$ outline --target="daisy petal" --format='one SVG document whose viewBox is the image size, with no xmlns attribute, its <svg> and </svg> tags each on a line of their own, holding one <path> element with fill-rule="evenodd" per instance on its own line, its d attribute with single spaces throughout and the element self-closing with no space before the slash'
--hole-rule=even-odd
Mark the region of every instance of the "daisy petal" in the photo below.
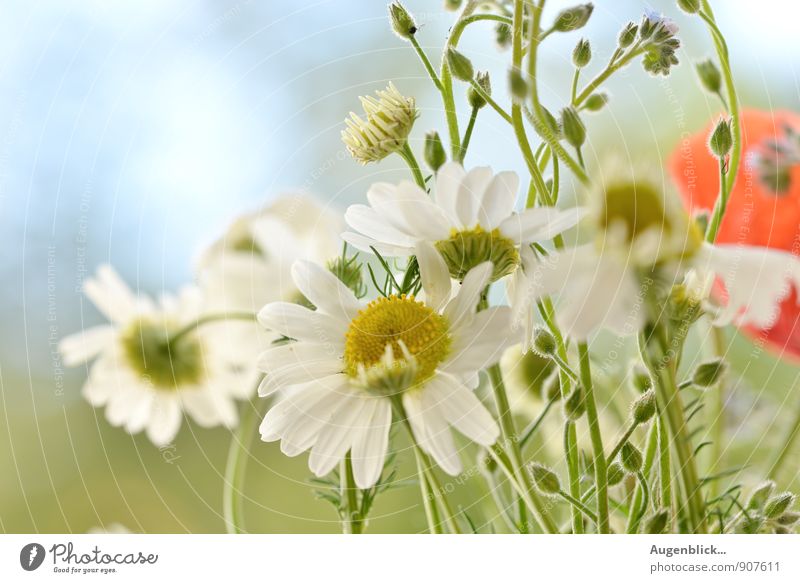
<svg viewBox="0 0 800 583">
<path fill-rule="evenodd" d="M 511 310 L 505 306 L 498 306 L 489 308 L 476 314 L 467 325 L 463 325 L 458 331 L 453 333 L 455 339 L 448 359 L 442 366 L 443 370 L 457 374 L 471 374 L 499 361 L 504 351 L 510 346 L 517 343 L 519 339 L 517 334 L 511 332 Z"/>
<path fill-rule="evenodd" d="M 309 468 L 316 476 L 321 477 L 329 473 L 343 458 L 352 445 L 353 439 L 354 427 L 369 399 L 350 394 L 343 396 L 340 404 L 330 417 L 329 421 L 322 427 L 309 457 Z"/>
<path fill-rule="evenodd" d="M 171 395 L 169 396 L 162 396 L 154 400 L 148 425 L 146 429 L 147 435 L 154 445 L 159 446 L 163 446 L 169 444 L 175 437 L 180 427 L 182 415 L 181 411 L 177 398 Z"/>
<path fill-rule="evenodd" d="M 62 339 L 59 344 L 59 350 L 63 356 L 65 366 L 74 366 L 91 360 L 106 348 L 113 340 L 115 333 L 114 327 L 109 325 L 103 325 L 90 328 L 80 333 L 73 334 Z"/>
<path fill-rule="evenodd" d="M 425 296 L 426 303 L 438 313 L 442 307 L 450 298 L 451 292 L 451 278 L 447 267 L 439 252 L 428 241 L 422 241 L 416 247 L 415 251 L 419 264 L 420 276 Z"/>
<path fill-rule="evenodd" d="M 490 413 L 473 392 L 449 375 L 440 375 L 425 388 L 430 392 L 430 399 L 436 402 L 437 406 L 443 413 L 447 421 L 467 438 L 483 446 L 489 446 L 495 443 L 500 435 L 499 427 Z"/>
<path fill-rule="evenodd" d="M 374 485 L 380 477 L 385 462 L 392 417 L 391 404 L 385 399 L 375 399 L 374 409 L 369 420 L 369 425 L 364 431 L 361 436 L 354 441 L 352 449 L 353 468 L 356 485 L 360 488 L 365 489 Z"/>
<path fill-rule="evenodd" d="M 408 247 L 383 243 L 357 233 L 348 232 L 344 232 L 341 236 L 344 241 L 362 251 L 369 253 L 373 252 L 373 248 L 378 251 L 381 255 L 393 257 L 405 257 L 413 254 L 413 246 L 409 245 Z"/>
<path fill-rule="evenodd" d="M 336 346 L 343 345 L 348 323 L 342 319 L 326 314 L 318 313 L 307 308 L 293 303 L 283 302 L 274 302 L 265 306 L 258 314 L 258 321 L 265 327 L 293 339 L 315 343 L 330 343 Z"/>
<path fill-rule="evenodd" d="M 565 210 L 561 210 L 551 207 L 538 207 L 525 210 L 521 213 L 515 214 L 504 220 L 499 226 L 501 233 L 519 245 L 525 243 L 548 240 L 562 233 L 575 226 L 586 214 L 586 209 L 579 207 L 575 207 Z"/>
<path fill-rule="evenodd" d="M 519 187 L 519 176 L 514 172 L 501 172 L 494 176 L 485 191 L 481 200 L 478 219 L 480 224 L 487 230 L 492 230 L 498 227 L 502 221 L 511 215 L 513 211 Z"/>
<path fill-rule="evenodd" d="M 327 314 L 348 322 L 355 317 L 362 306 L 351 290 L 340 281 L 333 273 L 310 261 L 301 260 L 295 262 L 292 266 L 292 277 L 299 290 L 316 307 L 318 312 Z"/>
<path fill-rule="evenodd" d="M 462 181 L 458 190 L 458 196 L 456 204 L 456 213 L 462 225 L 467 228 L 473 228 L 478 222 L 478 212 L 486 190 L 492 178 L 492 170 L 488 167 L 477 167 L 469 171 Z"/>
<path fill-rule="evenodd" d="M 294 342 L 272 347 L 263 352 L 259 357 L 256 364 L 257 368 L 267 374 L 259 387 L 259 397 L 267 396 L 282 386 L 304 383 L 318 378 L 335 374 L 341 371 L 342 367 L 341 361 L 332 355 L 330 346 L 305 342 Z"/>
<path fill-rule="evenodd" d="M 467 226 L 458 222 L 458 215 L 456 211 L 458 196 L 460 185 L 466 174 L 462 165 L 456 162 L 448 162 L 441 167 L 437 173 L 436 180 L 435 199 L 437 203 L 447 214 L 454 226 L 461 227 Z"/>
<path fill-rule="evenodd" d="M 444 313 L 453 328 L 457 328 L 461 324 L 464 319 L 469 317 L 475 313 L 479 299 L 490 279 L 493 269 L 492 263 L 487 261 L 475 267 L 469 271 L 465 277 L 456 297 L 451 300 L 446 307 Z"/>
<path fill-rule="evenodd" d="M 415 239 L 399 231 L 393 227 L 380 215 L 372 208 L 366 205 L 356 204 L 348 207 L 345 215 L 345 219 L 348 225 L 352 228 L 368 238 L 388 244 L 403 247 L 412 247 L 414 243 Z"/>
</svg>

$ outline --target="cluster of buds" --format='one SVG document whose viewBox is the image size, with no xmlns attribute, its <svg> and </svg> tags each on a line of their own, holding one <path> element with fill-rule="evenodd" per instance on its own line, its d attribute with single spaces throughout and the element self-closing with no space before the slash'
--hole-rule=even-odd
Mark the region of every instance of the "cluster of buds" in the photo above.
<svg viewBox="0 0 800 583">
<path fill-rule="evenodd" d="M 758 486 L 751 494 L 746 506 L 736 524 L 736 532 L 746 534 L 766 533 L 786 534 L 791 533 L 800 521 L 800 513 L 790 510 L 796 500 L 794 494 L 787 492 L 774 494 L 775 482 L 767 481 Z"/>
<path fill-rule="evenodd" d="M 671 67 L 678 64 L 676 53 L 680 46 L 680 41 L 676 36 L 678 29 L 677 25 L 671 20 L 653 13 L 645 15 L 639 27 L 639 36 L 645 42 L 646 50 L 643 62 L 644 69 L 654 75 L 669 75 Z"/>
</svg>

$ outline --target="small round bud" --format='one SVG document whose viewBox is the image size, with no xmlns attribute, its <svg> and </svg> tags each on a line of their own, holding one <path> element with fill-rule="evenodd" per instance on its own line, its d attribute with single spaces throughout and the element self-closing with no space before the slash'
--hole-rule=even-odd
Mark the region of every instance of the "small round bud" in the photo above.
<svg viewBox="0 0 800 583">
<path fill-rule="evenodd" d="M 528 94 L 528 85 L 521 71 L 516 68 L 512 68 L 509 72 L 509 90 L 513 100 L 520 101 L 525 100 Z"/>
<path fill-rule="evenodd" d="M 463 0 L 445 0 L 444 6 L 447 11 L 455 11 L 459 9 Z"/>
<path fill-rule="evenodd" d="M 533 350 L 540 355 L 546 357 L 552 357 L 556 351 L 557 345 L 555 337 L 547 329 L 540 327 L 538 327 L 533 330 L 532 345 Z"/>
<path fill-rule="evenodd" d="M 746 506 L 748 510 L 762 510 L 765 506 L 775 488 L 775 483 L 772 481 L 766 481 L 758 486 L 751 494 Z"/>
<path fill-rule="evenodd" d="M 593 112 L 600 111 L 607 104 L 609 99 L 608 94 L 604 93 L 594 93 L 587 98 L 583 105 L 583 109 Z"/>
<path fill-rule="evenodd" d="M 439 135 L 437 131 L 431 131 L 425 134 L 424 151 L 424 159 L 433 172 L 437 172 L 440 167 L 447 161 L 447 155 Z"/>
<path fill-rule="evenodd" d="M 499 23 L 495 29 L 495 42 L 499 50 L 505 50 L 510 47 L 512 40 L 512 29 L 507 23 Z"/>
<path fill-rule="evenodd" d="M 800 512 L 786 512 L 777 518 L 778 523 L 784 526 L 791 526 L 797 523 L 800 519 Z"/>
<path fill-rule="evenodd" d="M 639 28 L 637 24 L 633 22 L 630 22 L 623 28 L 618 37 L 618 46 L 623 49 L 629 47 L 634 41 L 638 33 Z"/>
<path fill-rule="evenodd" d="M 638 424 L 643 424 L 652 418 L 656 412 L 656 395 L 654 390 L 650 389 L 639 397 L 634 403 L 632 409 L 632 414 L 634 421 Z"/>
<path fill-rule="evenodd" d="M 680 9 L 689 14 L 694 14 L 700 11 L 701 4 L 700 0 L 677 0 L 677 3 Z"/>
<path fill-rule="evenodd" d="M 788 510 L 794 502 L 795 498 L 794 494 L 787 492 L 783 492 L 770 499 L 765 506 L 764 513 L 767 518 L 774 519 L 778 517 Z"/>
<path fill-rule="evenodd" d="M 614 486 L 622 482 L 626 474 L 620 463 L 616 462 L 612 462 L 607 469 L 607 480 L 609 486 Z"/>
<path fill-rule="evenodd" d="M 471 81 L 474 76 L 474 69 L 470 60 L 464 55 L 451 47 L 447 50 L 446 57 L 448 65 L 449 66 L 453 76 L 457 79 L 463 81 Z"/>
<path fill-rule="evenodd" d="M 557 16 L 553 25 L 553 29 L 559 32 L 570 32 L 581 28 L 586 25 L 593 11 L 594 7 L 592 3 L 587 3 L 582 5 L 578 5 L 561 11 Z"/>
<path fill-rule="evenodd" d="M 718 123 L 711 135 L 709 141 L 709 147 L 712 153 L 718 158 L 724 158 L 730 151 L 733 144 L 733 138 L 731 129 L 730 120 L 721 119 Z"/>
<path fill-rule="evenodd" d="M 727 368 L 725 363 L 721 358 L 699 364 L 693 373 L 692 380 L 693 384 L 702 387 L 710 387 L 716 384 L 721 378 Z"/>
<path fill-rule="evenodd" d="M 581 39 L 574 48 L 573 53 L 573 62 L 576 68 L 582 68 L 589 64 L 592 55 L 590 42 L 586 39 Z"/>
<path fill-rule="evenodd" d="M 402 39 L 407 40 L 411 38 L 417 31 L 417 27 L 413 18 L 407 10 L 398 2 L 394 2 L 388 5 L 391 24 L 395 34 Z"/>
<path fill-rule="evenodd" d="M 637 392 L 644 393 L 653 388 L 653 382 L 649 372 L 637 363 L 632 367 L 631 374 L 631 382 L 633 387 Z"/>
<path fill-rule="evenodd" d="M 697 63 L 696 68 L 697 73 L 703 87 L 709 92 L 713 94 L 721 93 L 722 79 L 721 73 L 714 61 L 712 59 L 708 59 Z"/>
<path fill-rule="evenodd" d="M 670 517 L 670 513 L 668 509 L 661 509 L 646 520 L 644 530 L 645 534 L 660 534 L 664 532 L 667 527 Z"/>
<path fill-rule="evenodd" d="M 543 107 L 542 108 L 543 119 L 544 123 L 536 123 L 534 127 L 538 134 L 547 140 L 552 139 L 560 140 L 562 135 L 562 129 L 559 122 L 547 108 Z"/>
<path fill-rule="evenodd" d="M 485 106 L 487 102 L 484 96 L 480 92 L 476 90 L 474 86 L 469 86 L 467 93 L 467 99 L 470 106 L 476 109 L 479 109 Z M 476 75 L 475 82 L 485 95 L 491 96 L 491 84 L 488 72 L 483 72 L 479 71 Z"/>
<path fill-rule="evenodd" d="M 634 446 L 628 442 L 626 442 L 621 449 L 620 456 L 623 466 L 628 472 L 635 473 L 641 470 L 643 460 L 641 452 Z"/>
<path fill-rule="evenodd" d="M 583 392 L 581 386 L 576 386 L 567 397 L 563 405 L 565 417 L 572 421 L 576 421 L 585 413 L 585 402 Z"/>
<path fill-rule="evenodd" d="M 557 494 L 562 490 L 558 476 L 551 470 L 545 466 L 534 462 L 530 467 L 531 474 L 536 485 L 543 493 L 552 494 Z"/>
<path fill-rule="evenodd" d="M 565 107 L 561 113 L 561 119 L 562 129 L 567 142 L 577 149 L 581 147 L 585 141 L 586 137 L 586 129 L 579 115 L 575 109 L 571 107 Z"/>
</svg>

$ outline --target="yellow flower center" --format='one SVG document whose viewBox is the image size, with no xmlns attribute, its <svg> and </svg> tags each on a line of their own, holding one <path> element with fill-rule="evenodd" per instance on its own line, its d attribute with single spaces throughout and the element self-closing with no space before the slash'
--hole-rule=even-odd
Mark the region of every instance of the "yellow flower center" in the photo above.
<svg viewBox="0 0 800 583">
<path fill-rule="evenodd" d="M 175 336 L 182 328 L 178 323 L 141 318 L 128 326 L 121 335 L 122 348 L 129 365 L 143 380 L 157 389 L 171 391 L 201 383 L 205 374 L 203 348 L 194 331 Z"/>
<path fill-rule="evenodd" d="M 430 377 L 449 352 L 451 341 L 448 322 L 445 318 L 412 296 L 392 296 L 379 298 L 369 303 L 352 321 L 346 334 L 344 356 L 345 372 L 355 378 L 361 368 L 368 369 L 380 365 L 387 346 L 391 345 L 396 359 L 400 361 L 405 359 L 401 343 L 417 363 L 416 384 Z"/>
<path fill-rule="evenodd" d="M 514 242 L 502 235 L 498 229 L 487 231 L 477 225 L 472 229 L 459 231 L 454 228 L 449 239 L 438 241 L 435 245 L 447 264 L 451 276 L 461 281 L 471 269 L 486 261 L 492 261 L 494 266 L 492 282 L 513 272 L 519 264 L 520 259 L 518 251 Z"/>
</svg>

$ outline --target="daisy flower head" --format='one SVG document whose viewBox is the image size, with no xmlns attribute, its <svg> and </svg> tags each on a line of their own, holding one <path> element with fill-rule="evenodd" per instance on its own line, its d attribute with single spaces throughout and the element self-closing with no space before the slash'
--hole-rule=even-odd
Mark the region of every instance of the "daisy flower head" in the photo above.
<svg viewBox="0 0 800 583">
<path fill-rule="evenodd" d="M 517 340 L 508 332 L 511 311 L 505 306 L 476 311 L 479 300 L 492 275 L 492 264 L 485 262 L 468 272 L 455 295 L 445 262 L 432 246 L 423 242 L 417 250 L 423 292 L 419 296 L 391 295 L 363 303 L 327 269 L 303 260 L 293 266 L 294 281 L 316 309 L 283 302 L 267 304 L 258 315 L 262 325 L 294 341 L 270 348 L 261 355 L 258 365 L 267 373 L 259 392 L 264 397 L 279 389 L 284 397 L 266 414 L 260 429 L 263 441 L 281 441 L 281 450 L 290 457 L 310 449 L 309 467 L 316 476 L 326 475 L 350 452 L 357 486 L 368 489 L 378 481 L 386 456 L 393 408 L 407 418 L 416 442 L 447 472 L 454 475 L 462 470 L 451 427 L 482 446 L 494 444 L 500 432 L 495 421 L 473 391 L 479 370 L 498 361 L 504 349 Z"/>
<path fill-rule="evenodd" d="M 514 272 L 520 266 L 520 248 L 530 243 L 549 239 L 576 225 L 583 215 L 583 208 L 560 210 L 548 207 L 532 208 L 519 213 L 514 211 L 520 180 L 515 172 L 502 172 L 495 175 L 489 167 L 478 167 L 467 172 L 459 163 L 451 162 L 442 166 L 437 173 L 434 198 L 412 182 L 402 182 L 396 185 L 385 183 L 375 183 L 367 193 L 369 205 L 354 204 L 346 211 L 345 220 L 353 231 L 342 234 L 345 240 L 359 249 L 370 252 L 373 248 L 385 256 L 408 256 L 416 254 L 417 247 L 424 242 L 432 244 L 444 258 L 450 275 L 460 281 L 476 266 L 488 261 L 493 263 L 492 282 Z"/>
<path fill-rule="evenodd" d="M 234 398 L 243 394 L 242 386 L 253 380 L 253 368 L 245 369 L 228 358 L 229 352 L 203 327 L 194 327 L 202 313 L 202 295 L 196 287 L 187 287 L 177 296 L 165 295 L 158 304 L 148 297 L 135 295 L 110 266 L 101 266 L 95 277 L 85 281 L 84 292 L 110 322 L 64 338 L 59 346 L 66 365 L 72 367 L 92 361 L 88 379 L 83 388 L 83 396 L 95 407 L 104 407 L 107 420 L 133 434 L 143 431 L 157 447 L 170 443 L 178 432 L 184 412 L 204 427 L 237 425 L 237 414 Z"/>
<path fill-rule="evenodd" d="M 800 262 L 788 253 L 730 245 L 714 245 L 704 242 L 696 223 L 654 181 L 635 176 L 629 180 L 608 180 L 599 188 L 595 217 L 597 235 L 594 242 L 558 252 L 543 258 L 529 258 L 527 293 L 529 300 L 552 294 L 559 296 L 558 319 L 564 331 L 576 339 L 585 339 L 598 328 L 607 328 L 622 336 L 637 333 L 664 303 L 675 298 L 676 285 L 682 298 L 712 312 L 716 326 L 730 323 L 764 325 L 773 322 L 777 314 L 778 304 L 800 280 Z M 726 299 L 722 304 L 709 302 L 708 293 L 715 280 L 724 288 Z"/>
<path fill-rule="evenodd" d="M 365 119 L 353 112 L 345 121 L 347 126 L 342 132 L 342 141 L 354 159 L 362 164 L 379 161 L 398 151 L 406 145 L 409 134 L 418 115 L 414 98 L 402 95 L 393 84 L 389 83 L 388 88 L 376 92 L 376 97 L 362 96 L 360 100 L 365 115 Z"/>
</svg>

